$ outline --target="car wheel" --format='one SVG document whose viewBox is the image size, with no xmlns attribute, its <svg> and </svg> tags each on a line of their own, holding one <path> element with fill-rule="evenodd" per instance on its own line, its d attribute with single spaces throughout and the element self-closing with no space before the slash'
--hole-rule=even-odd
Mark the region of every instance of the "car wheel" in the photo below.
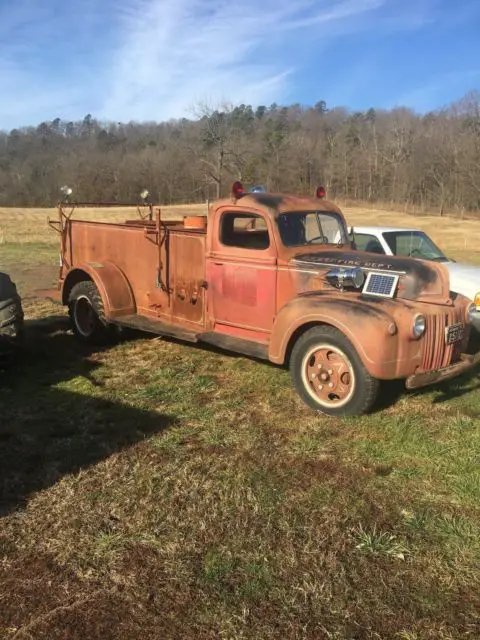
<svg viewBox="0 0 480 640">
<path fill-rule="evenodd" d="M 315 410 L 330 416 L 343 416 L 360 415 L 368 412 L 373 406 L 378 395 L 379 381 L 368 373 L 351 342 L 337 328 L 321 325 L 308 330 L 300 336 L 293 348 L 290 360 L 290 370 L 295 388 L 305 403 Z"/>
</svg>

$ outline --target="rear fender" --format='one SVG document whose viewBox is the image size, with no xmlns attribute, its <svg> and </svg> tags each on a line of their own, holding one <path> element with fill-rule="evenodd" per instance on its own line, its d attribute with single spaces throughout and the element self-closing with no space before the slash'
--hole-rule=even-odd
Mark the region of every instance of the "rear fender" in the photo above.
<svg viewBox="0 0 480 640">
<path fill-rule="evenodd" d="M 136 306 L 134 296 L 127 278 L 118 266 L 111 262 L 106 261 L 102 263 L 94 262 L 84 263 L 76 266 L 68 272 L 63 283 L 62 290 L 62 303 L 66 305 L 72 287 L 80 281 L 91 280 L 95 283 L 103 300 L 106 320 L 110 320 L 121 316 L 134 314 L 136 311 Z"/>
<path fill-rule="evenodd" d="M 353 345 L 368 372 L 374 377 L 383 378 L 394 378 L 398 363 L 398 331 L 391 315 L 377 306 L 369 305 L 357 300 L 353 301 L 339 298 L 328 298 L 321 296 L 307 295 L 292 300 L 283 307 L 275 319 L 269 349 L 269 360 L 277 364 L 284 364 L 288 359 L 290 351 L 295 341 L 303 331 L 317 324 L 325 324 L 335 327 L 347 337 Z"/>
</svg>

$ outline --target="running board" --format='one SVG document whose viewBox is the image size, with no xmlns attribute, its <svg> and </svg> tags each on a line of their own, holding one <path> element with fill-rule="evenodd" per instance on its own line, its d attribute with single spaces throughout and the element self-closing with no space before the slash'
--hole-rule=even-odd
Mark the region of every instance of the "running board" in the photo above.
<svg viewBox="0 0 480 640">
<path fill-rule="evenodd" d="M 144 316 L 134 314 L 115 318 L 111 323 L 156 335 L 171 337 L 191 343 L 204 343 L 221 349 L 230 352 L 237 353 L 251 357 L 264 360 L 268 360 L 268 345 L 264 343 L 260 343 L 219 333 L 213 331 L 203 332 L 199 332 L 193 331 Z"/>
<path fill-rule="evenodd" d="M 198 333 L 193 331 L 157 320 L 151 319 L 145 316 L 133 314 L 116 318 L 111 322 L 114 324 L 157 335 L 172 337 L 189 342 L 196 343 L 198 340 Z"/>
<path fill-rule="evenodd" d="M 268 359 L 268 345 L 263 343 L 256 342 L 212 331 L 198 334 L 198 341 L 204 343 L 217 347 L 226 351 L 233 352 L 264 360 Z"/>
</svg>

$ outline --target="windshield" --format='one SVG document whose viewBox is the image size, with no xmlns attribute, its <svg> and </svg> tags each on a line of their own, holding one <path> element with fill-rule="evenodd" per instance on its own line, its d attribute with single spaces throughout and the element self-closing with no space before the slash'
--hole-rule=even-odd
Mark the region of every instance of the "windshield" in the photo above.
<svg viewBox="0 0 480 640">
<path fill-rule="evenodd" d="M 331 212 L 313 211 L 308 212 L 292 212 L 281 214 L 277 217 L 277 223 L 283 244 L 287 247 L 326 244 L 349 244 L 343 222 L 339 216 Z"/>
<path fill-rule="evenodd" d="M 426 234 L 420 231 L 397 231 L 393 232 L 384 232 L 383 235 L 393 254 L 398 256 L 418 258 L 428 260 L 442 262 L 448 261 L 448 259 Z"/>
</svg>

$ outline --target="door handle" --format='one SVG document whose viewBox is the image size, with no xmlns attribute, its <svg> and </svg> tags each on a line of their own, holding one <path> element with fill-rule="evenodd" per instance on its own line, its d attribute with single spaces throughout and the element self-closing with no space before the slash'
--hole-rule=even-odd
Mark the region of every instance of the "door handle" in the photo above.
<svg viewBox="0 0 480 640">
<path fill-rule="evenodd" d="M 222 266 L 225 264 L 222 262 L 214 262 L 214 265 L 217 266 Z"/>
</svg>

